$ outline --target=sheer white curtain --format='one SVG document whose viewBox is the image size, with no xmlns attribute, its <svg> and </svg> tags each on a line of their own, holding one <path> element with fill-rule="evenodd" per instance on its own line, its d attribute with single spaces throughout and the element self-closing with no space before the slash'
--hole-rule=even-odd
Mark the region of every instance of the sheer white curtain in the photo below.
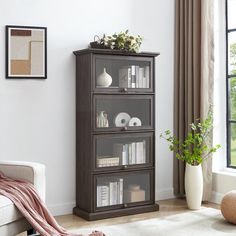
<svg viewBox="0 0 236 236">
<path fill-rule="evenodd" d="M 214 81 L 214 123 L 213 144 L 221 144 L 221 148 L 217 152 L 212 155 L 214 155 L 213 162 L 213 171 L 224 171 L 226 167 L 226 157 L 227 153 L 226 148 L 226 76 L 226 34 L 225 11 L 225 1 L 219 0 L 215 0 L 214 7 L 214 28 L 215 48 L 214 53 L 215 51 L 215 58 Z"/>
<path fill-rule="evenodd" d="M 213 93 L 214 87 L 213 89 L 214 79 L 214 0 L 202 0 L 201 3 L 201 92 L 200 109 L 201 119 L 205 119 L 207 116 L 208 110 L 211 104 L 213 104 Z M 203 201 L 207 201 L 210 200 L 212 191 L 212 159 L 208 157 L 207 161 L 203 162 L 202 166 L 203 170 L 204 187 L 203 196 Z M 208 141 L 212 144 L 212 139 Z"/>
</svg>

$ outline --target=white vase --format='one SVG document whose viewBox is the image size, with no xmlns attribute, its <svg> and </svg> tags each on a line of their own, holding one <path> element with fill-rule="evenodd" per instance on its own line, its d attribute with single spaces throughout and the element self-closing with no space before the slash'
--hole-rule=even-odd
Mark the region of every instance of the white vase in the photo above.
<svg viewBox="0 0 236 236">
<path fill-rule="evenodd" d="M 203 178 L 202 169 L 201 165 L 195 166 L 191 166 L 193 165 L 186 164 L 185 175 L 185 189 L 187 204 L 189 209 L 196 210 L 200 209 L 202 200 L 203 190 Z"/>
<path fill-rule="evenodd" d="M 109 87 L 112 83 L 112 77 L 106 72 L 106 68 L 105 67 L 103 71 L 97 78 L 97 86 L 105 87 Z"/>
<path fill-rule="evenodd" d="M 105 112 L 106 111 L 102 111 L 98 113 L 97 114 L 97 128 L 108 127 L 109 127 L 109 125 L 107 115 Z"/>
</svg>

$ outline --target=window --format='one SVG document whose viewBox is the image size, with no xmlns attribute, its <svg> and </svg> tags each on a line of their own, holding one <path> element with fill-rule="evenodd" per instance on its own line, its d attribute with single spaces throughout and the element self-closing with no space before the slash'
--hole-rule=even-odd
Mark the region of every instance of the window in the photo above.
<svg viewBox="0 0 236 236">
<path fill-rule="evenodd" d="M 227 96 L 227 141 L 227 167 L 236 168 L 236 0 L 226 0 L 226 74 Z"/>
</svg>

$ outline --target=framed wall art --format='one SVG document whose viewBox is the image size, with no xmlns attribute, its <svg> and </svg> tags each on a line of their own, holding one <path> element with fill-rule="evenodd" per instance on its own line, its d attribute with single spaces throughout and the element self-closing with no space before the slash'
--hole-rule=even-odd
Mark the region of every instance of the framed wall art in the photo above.
<svg viewBox="0 0 236 236">
<path fill-rule="evenodd" d="M 6 25 L 6 78 L 10 78 L 39 79 L 47 79 L 47 27 L 17 26 Z"/>
</svg>

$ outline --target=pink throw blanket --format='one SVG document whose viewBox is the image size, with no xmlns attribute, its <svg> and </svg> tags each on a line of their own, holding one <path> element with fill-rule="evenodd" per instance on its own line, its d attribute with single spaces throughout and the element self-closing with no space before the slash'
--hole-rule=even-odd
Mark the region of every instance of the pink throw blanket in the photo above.
<svg viewBox="0 0 236 236">
<path fill-rule="evenodd" d="M 38 232 L 43 236 L 81 236 L 81 235 L 69 233 L 57 223 L 55 219 L 52 215 L 47 208 L 45 204 L 41 199 L 35 190 L 32 184 L 24 181 L 14 180 L 7 177 L 2 173 L 0 171 L 0 194 L 3 195 L 11 200 L 34 229 Z M 103 232 L 94 231 L 88 236 L 104 236 Z"/>
</svg>

